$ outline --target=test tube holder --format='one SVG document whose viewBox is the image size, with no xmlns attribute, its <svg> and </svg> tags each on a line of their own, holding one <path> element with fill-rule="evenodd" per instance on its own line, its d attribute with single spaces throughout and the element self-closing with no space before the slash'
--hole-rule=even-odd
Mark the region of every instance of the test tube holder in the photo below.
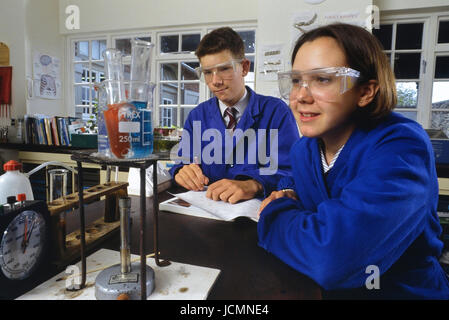
<svg viewBox="0 0 449 320">
<path fill-rule="evenodd" d="M 86 228 L 86 247 L 89 249 L 113 234 L 113 232 L 119 228 L 120 224 L 118 212 L 118 199 L 123 196 L 127 196 L 127 182 L 107 182 L 89 188 L 83 191 L 83 199 L 85 204 L 90 204 L 103 198 L 105 198 L 104 216 L 96 220 Z M 81 250 L 80 246 L 81 230 L 79 229 L 68 234 L 65 233 L 65 226 L 61 224 L 60 215 L 66 212 L 70 212 L 79 207 L 79 193 L 73 193 L 63 197 L 59 198 L 51 202 L 47 203 L 51 218 L 52 254 L 52 263 L 58 267 L 64 266 L 76 259 L 80 258 Z"/>
</svg>

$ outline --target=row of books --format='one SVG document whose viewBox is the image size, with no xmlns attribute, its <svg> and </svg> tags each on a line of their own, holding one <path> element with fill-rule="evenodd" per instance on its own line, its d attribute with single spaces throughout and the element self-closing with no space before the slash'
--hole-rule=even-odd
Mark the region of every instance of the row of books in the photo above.
<svg viewBox="0 0 449 320">
<path fill-rule="evenodd" d="M 62 117 L 54 116 L 54 117 L 43 115 L 24 115 L 24 139 L 26 144 L 34 144 L 58 146 L 71 146 L 71 135 L 74 127 L 83 126 L 83 122 L 79 119 L 74 117 Z"/>
</svg>

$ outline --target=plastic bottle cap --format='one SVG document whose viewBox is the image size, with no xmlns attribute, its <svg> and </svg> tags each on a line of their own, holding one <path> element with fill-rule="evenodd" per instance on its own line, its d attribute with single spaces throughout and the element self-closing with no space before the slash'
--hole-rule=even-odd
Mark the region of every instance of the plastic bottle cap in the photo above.
<svg viewBox="0 0 449 320">
<path fill-rule="evenodd" d="M 14 204 L 16 201 L 16 197 L 14 196 L 8 196 L 7 199 L 7 203 L 10 204 Z"/>
<path fill-rule="evenodd" d="M 11 160 L 4 164 L 4 171 L 13 171 L 22 169 L 22 164 L 14 160 Z"/>
<path fill-rule="evenodd" d="M 26 194 L 24 193 L 19 194 L 17 196 L 17 200 L 20 201 L 25 201 L 26 199 Z"/>
</svg>

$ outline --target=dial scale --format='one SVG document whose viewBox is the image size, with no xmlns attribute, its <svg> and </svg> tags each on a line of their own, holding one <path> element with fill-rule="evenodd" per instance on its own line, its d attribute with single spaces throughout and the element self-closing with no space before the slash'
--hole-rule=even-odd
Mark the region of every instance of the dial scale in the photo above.
<svg viewBox="0 0 449 320">
<path fill-rule="evenodd" d="M 24 293 L 23 291 L 27 289 L 31 289 L 38 284 L 42 277 L 44 268 L 49 265 L 50 240 L 50 215 L 46 204 L 42 201 L 25 201 L 21 202 L 16 202 L 12 207 L 4 206 L 0 213 L 0 299 L 15 298 L 17 294 Z"/>
</svg>

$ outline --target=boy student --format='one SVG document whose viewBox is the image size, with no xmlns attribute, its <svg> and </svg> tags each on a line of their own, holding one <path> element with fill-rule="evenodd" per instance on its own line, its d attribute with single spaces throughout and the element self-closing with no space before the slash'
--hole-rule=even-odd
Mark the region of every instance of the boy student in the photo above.
<svg viewBox="0 0 449 320">
<path fill-rule="evenodd" d="M 280 99 L 257 94 L 244 84 L 244 78 L 250 70 L 250 61 L 245 59 L 243 40 L 232 28 L 224 27 L 215 30 L 203 37 L 195 53 L 199 59 L 200 66 L 197 70 L 198 75 L 206 84 L 215 97 L 200 104 L 190 112 L 185 124 L 178 154 L 181 158 L 181 162 L 173 167 L 170 172 L 176 183 L 187 189 L 198 191 L 208 186 L 206 196 L 214 200 L 235 203 L 239 201 L 269 195 L 275 188 L 280 179 L 290 173 L 288 153 L 292 145 L 300 136 L 293 116 L 287 105 Z"/>
<path fill-rule="evenodd" d="M 333 24 L 312 30 L 299 37 L 292 54 L 292 71 L 278 74 L 281 94 L 290 100 L 290 107 L 294 113 L 303 137 L 291 148 L 292 177 L 282 180 L 278 190 L 262 202 L 258 230 L 260 245 L 300 272 L 312 278 L 324 289 L 323 296 L 328 298 L 431 299 L 449 299 L 449 282 L 438 261 L 443 243 L 438 239 L 441 229 L 436 211 L 439 193 L 433 150 L 427 134 L 419 124 L 392 111 L 397 101 L 394 75 L 380 44 L 374 36 L 363 28 L 346 24 Z"/>
</svg>

